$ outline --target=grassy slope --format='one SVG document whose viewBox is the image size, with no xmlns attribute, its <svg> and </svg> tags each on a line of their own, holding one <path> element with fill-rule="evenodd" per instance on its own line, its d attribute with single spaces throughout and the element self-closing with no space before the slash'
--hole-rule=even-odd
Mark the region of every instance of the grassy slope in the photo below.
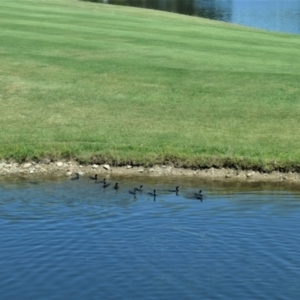
<svg viewBox="0 0 300 300">
<path fill-rule="evenodd" d="M 113 6 L 69 0 L 0 0 L 0 129 L 0 157 L 20 159 L 38 158 L 42 156 L 60 157 L 68 155 L 87 160 L 94 158 L 121 163 L 131 162 L 136 163 L 162 162 L 168 159 L 187 166 L 232 165 L 268 169 L 279 166 L 287 169 L 300 166 L 300 145 L 298 120 L 300 115 L 300 36 L 271 33 L 197 18 L 141 9 Z"/>
</svg>

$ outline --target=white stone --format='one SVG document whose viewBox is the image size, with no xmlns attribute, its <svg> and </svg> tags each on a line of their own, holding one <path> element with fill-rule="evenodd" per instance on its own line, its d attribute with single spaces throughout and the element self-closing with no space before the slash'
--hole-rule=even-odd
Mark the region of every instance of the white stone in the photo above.
<svg viewBox="0 0 300 300">
<path fill-rule="evenodd" d="M 131 165 L 127 165 L 127 169 L 131 169 L 133 167 Z"/>
<path fill-rule="evenodd" d="M 93 164 L 92 167 L 93 169 L 97 169 L 98 167 L 98 165 L 97 164 Z"/>
<path fill-rule="evenodd" d="M 29 168 L 32 164 L 28 162 L 29 163 L 26 163 L 22 166 L 25 168 Z"/>
<path fill-rule="evenodd" d="M 63 162 L 57 162 L 56 165 L 58 167 L 62 167 L 64 165 Z"/>
<path fill-rule="evenodd" d="M 71 176 L 73 174 L 71 173 L 73 172 L 70 171 L 66 172 L 66 174 L 67 176 Z"/>
<path fill-rule="evenodd" d="M 104 164 L 103 167 L 104 169 L 109 170 L 110 170 L 110 166 L 108 164 Z"/>
<path fill-rule="evenodd" d="M 248 178 L 254 175 L 256 173 L 254 172 L 248 172 L 246 175 Z"/>
</svg>

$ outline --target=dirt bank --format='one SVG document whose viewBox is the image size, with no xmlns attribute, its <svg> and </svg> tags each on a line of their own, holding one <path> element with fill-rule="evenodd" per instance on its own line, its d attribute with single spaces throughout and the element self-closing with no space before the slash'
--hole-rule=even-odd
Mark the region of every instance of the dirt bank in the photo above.
<svg viewBox="0 0 300 300">
<path fill-rule="evenodd" d="M 135 167 L 129 166 L 115 167 L 107 165 L 81 165 L 75 161 L 62 161 L 52 162 L 46 159 L 38 163 L 34 162 L 28 162 L 21 164 L 14 162 L 0 161 L 0 176 L 4 177 L 12 175 L 32 176 L 41 175 L 67 176 L 71 177 L 78 173 L 82 176 L 86 176 L 96 174 L 100 176 L 119 175 L 174 176 L 189 176 L 215 180 L 238 181 L 263 182 L 281 182 L 300 183 L 300 173 L 291 172 L 287 173 L 276 172 L 266 173 L 262 173 L 250 170 L 239 170 L 222 168 L 220 169 L 213 168 L 203 169 L 189 169 L 179 168 L 169 165 L 146 167 Z"/>
</svg>

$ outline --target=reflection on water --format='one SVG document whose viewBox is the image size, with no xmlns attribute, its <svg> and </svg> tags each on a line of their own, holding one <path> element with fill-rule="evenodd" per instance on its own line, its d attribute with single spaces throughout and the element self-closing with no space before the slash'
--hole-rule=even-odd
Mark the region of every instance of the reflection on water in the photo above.
<svg viewBox="0 0 300 300">
<path fill-rule="evenodd" d="M 161 10 L 202 17 L 217 20 L 235 23 L 243 25 L 267 30 L 291 33 L 300 34 L 300 0 L 91 0 L 89 1 L 121 5 L 133 6 Z"/>
<path fill-rule="evenodd" d="M 198 16 L 217 20 L 230 21 L 231 3 L 232 0 L 226 1 L 204 0 L 197 0 L 199 1 L 191 0 L 91 0 L 94 2 L 100 2 L 118 5 L 125 5 L 153 9 L 166 11 L 189 15 Z"/>
<path fill-rule="evenodd" d="M 263 296 L 267 299 L 297 299 L 299 294 L 300 256 L 298 249 L 300 240 L 300 188 L 281 185 L 250 183 L 206 182 L 196 178 L 178 178 L 112 177 L 107 180 L 112 184 L 119 181 L 120 189 L 116 191 L 111 187 L 106 189 L 86 177 L 75 181 L 55 178 L 44 180 L 12 178 L 0 183 L 0 239 L 1 243 L 0 258 L 0 289 L 2 299 L 151 299 L 214 299 L 257 299 Z M 192 195 L 201 188 L 204 195 L 203 201 L 196 200 Z M 143 184 L 145 190 L 134 195 L 128 192 Z M 154 189 L 158 192 L 155 199 L 147 193 Z M 179 195 L 168 191 L 178 185 Z"/>
</svg>

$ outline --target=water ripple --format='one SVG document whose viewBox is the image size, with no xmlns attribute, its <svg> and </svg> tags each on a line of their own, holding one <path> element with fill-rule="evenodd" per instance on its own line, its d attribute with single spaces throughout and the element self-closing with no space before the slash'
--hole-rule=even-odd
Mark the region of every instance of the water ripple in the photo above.
<svg viewBox="0 0 300 300">
<path fill-rule="evenodd" d="M 160 182 L 151 181 L 144 183 L 146 189 L 150 191 L 156 188 L 159 193 L 155 200 L 145 192 L 134 196 L 127 192 L 138 184 L 131 179 L 119 179 L 121 191 L 104 190 L 87 180 L 51 182 L 47 181 L 34 185 L 22 181 L 0 185 L 0 239 L 1 243 L 0 260 L 1 264 L 0 279 L 1 294 L 3 299 L 70 299 L 114 299 L 119 298 L 142 299 L 172 299 L 176 298 L 189 299 L 207 298 L 220 299 L 273 299 L 297 299 L 299 292 L 300 259 L 298 248 L 300 240 L 299 220 L 300 212 L 300 198 L 298 192 L 249 188 L 202 185 L 205 195 L 203 202 L 191 198 L 192 193 L 199 190 L 200 182 L 183 182 L 179 195 L 162 192 L 178 184 L 172 181 Z"/>
</svg>

